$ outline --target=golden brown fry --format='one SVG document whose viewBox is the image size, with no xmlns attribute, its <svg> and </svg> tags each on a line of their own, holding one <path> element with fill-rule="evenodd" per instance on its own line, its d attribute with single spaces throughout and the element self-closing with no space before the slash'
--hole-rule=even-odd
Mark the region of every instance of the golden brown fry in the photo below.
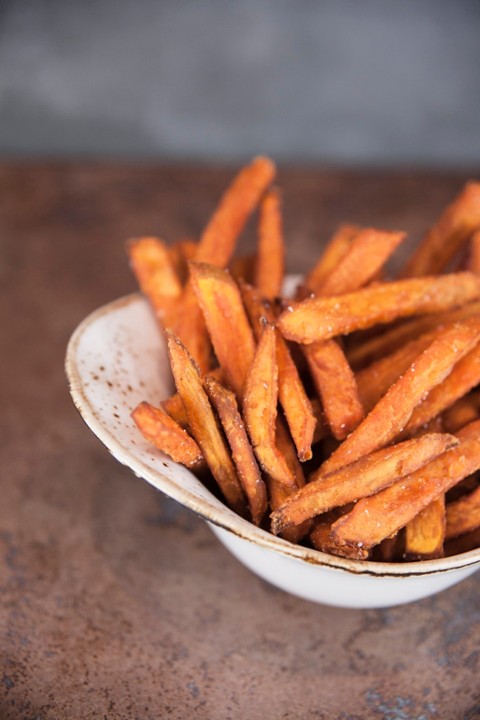
<svg viewBox="0 0 480 720">
<path fill-rule="evenodd" d="M 315 549 L 328 554 L 338 555 L 341 554 L 345 557 L 356 560 L 365 560 L 369 558 L 369 550 L 365 548 L 356 546 L 339 546 L 332 536 L 331 531 L 333 523 L 344 513 L 340 512 L 329 512 L 315 521 L 314 527 L 310 534 L 310 538 Z"/>
<path fill-rule="evenodd" d="M 347 354 L 352 367 L 357 368 L 364 366 L 396 351 L 411 341 L 454 322 L 458 322 L 473 316 L 480 314 L 480 302 L 474 301 L 454 310 L 414 318 L 394 323 L 392 327 L 388 327 L 384 330 L 358 342 L 353 346 L 348 348 Z"/>
<path fill-rule="evenodd" d="M 201 451 L 194 439 L 165 412 L 160 408 L 155 407 L 144 400 L 132 411 L 132 417 L 144 437 L 156 447 L 172 458 L 176 462 L 181 463 L 190 468 L 197 468 L 201 465 L 203 458 Z"/>
<path fill-rule="evenodd" d="M 188 268 L 188 263 L 195 258 L 197 247 L 197 243 L 192 240 L 186 239 L 174 242 L 170 247 L 169 250 L 171 261 L 183 286 L 187 281 L 189 273 Z"/>
<path fill-rule="evenodd" d="M 428 505 L 406 525 L 404 557 L 408 560 L 417 560 L 438 558 L 444 556 L 444 546 L 446 521 L 445 510 L 445 495 L 443 492 L 439 497 L 434 500 Z"/>
<path fill-rule="evenodd" d="M 281 335 L 277 331 L 276 340 L 276 357 L 278 368 L 278 390 L 279 400 L 284 412 L 291 434 L 296 446 L 299 459 L 303 462 L 310 459 L 312 455 L 311 448 L 317 423 L 310 401 L 307 395 L 297 367 L 291 356 L 289 348 Z M 274 314 L 270 304 L 263 302 L 257 290 L 249 285 L 241 284 L 241 292 L 244 304 L 246 310 L 255 335 L 258 341 L 266 320 L 273 321 Z"/>
<path fill-rule="evenodd" d="M 227 446 L 220 429 L 203 386 L 199 371 L 187 350 L 176 336 L 167 329 L 166 334 L 171 367 L 178 393 L 183 401 L 190 431 L 202 451 L 204 458 L 229 505 L 241 515 L 245 515 L 245 497 Z"/>
<path fill-rule="evenodd" d="M 436 387 L 432 388 L 428 395 L 419 406 L 415 408 L 402 434 L 405 437 L 415 432 L 432 419 L 438 415 L 460 398 L 467 393 L 480 382 L 480 346 L 477 341 L 476 346 L 455 364 L 450 374 Z M 480 329 L 480 319 L 466 322 L 477 323 Z"/>
<path fill-rule="evenodd" d="M 468 257 L 466 269 L 471 272 L 476 274 L 480 274 L 480 230 L 477 230 L 473 235 L 470 240 Z"/>
<path fill-rule="evenodd" d="M 256 257 L 255 255 L 242 255 L 237 257 L 233 258 L 229 266 L 229 270 L 232 277 L 237 283 L 244 282 L 252 282 L 254 277 Z"/>
<path fill-rule="evenodd" d="M 356 380 L 343 351 L 339 344 L 334 340 L 328 340 L 323 342 L 313 343 L 304 347 L 304 351 L 317 392 L 321 399 L 326 419 L 334 437 L 338 439 L 343 439 L 355 429 L 364 418 L 364 410 L 360 400 Z"/>
<path fill-rule="evenodd" d="M 259 156 L 238 173 L 224 194 L 209 221 L 200 239 L 196 256 L 197 261 L 216 265 L 223 268 L 227 266 L 233 254 L 236 242 L 246 223 L 261 197 L 274 178 L 276 170 L 273 162 L 268 158 Z"/>
<path fill-rule="evenodd" d="M 449 557 L 455 555 L 465 553 L 480 547 L 480 527 L 475 530 L 445 542 L 445 556 Z"/>
<path fill-rule="evenodd" d="M 173 311 L 182 292 L 182 285 L 170 256 L 168 247 L 161 239 L 154 237 L 143 237 L 130 240 L 127 244 L 127 251 L 132 269 L 141 290 L 148 298 L 160 321 L 164 324 Z"/>
<path fill-rule="evenodd" d="M 243 305 L 238 286 L 227 271 L 205 263 L 191 263 L 191 282 L 203 314 L 219 365 L 224 373 L 225 379 L 240 401 L 242 399 L 246 378 L 255 353 L 255 341 Z"/>
<path fill-rule="evenodd" d="M 427 333 L 414 340 L 412 340 L 385 357 L 381 358 L 359 371 L 356 375 L 358 390 L 361 402 L 366 412 L 370 411 L 391 386 L 410 366 L 414 360 L 443 330 L 439 330 L 432 333 Z"/>
<path fill-rule="evenodd" d="M 458 440 L 450 434 L 429 434 L 375 452 L 326 476 L 315 473 L 308 484 L 289 498 L 286 503 L 272 514 L 272 531 L 275 535 L 286 527 L 299 524 L 334 508 L 343 506 L 358 499 L 375 493 L 418 469 L 442 453 L 458 444 Z"/>
<path fill-rule="evenodd" d="M 468 302 L 480 297 L 480 277 L 467 272 L 434 277 L 416 278 L 387 283 L 382 283 L 344 295 L 324 298 L 309 298 L 298 304 L 290 305 L 281 315 L 277 322 L 281 332 L 286 339 L 306 344 L 371 327 L 379 323 L 386 323 L 400 317 L 439 312 Z"/>
<path fill-rule="evenodd" d="M 182 400 L 178 393 L 176 393 L 161 402 L 161 406 L 165 412 L 177 422 L 181 427 L 186 428 L 188 427 L 188 421 Z M 207 373 L 206 377 L 212 377 L 222 383 L 223 377 L 222 372 L 220 368 L 215 368 Z"/>
<path fill-rule="evenodd" d="M 366 228 L 359 231 L 354 237 L 345 253 L 338 263 L 315 290 L 317 296 L 339 295 L 359 289 L 376 277 L 386 262 L 406 236 L 405 233 L 384 231 L 371 228 Z"/>
<path fill-rule="evenodd" d="M 360 232 L 361 228 L 355 225 L 349 224 L 342 224 L 329 241 L 326 246 L 316 264 L 305 278 L 304 285 L 312 292 L 316 293 L 321 287 L 324 281 L 327 277 L 343 258 L 355 236 Z"/>
<path fill-rule="evenodd" d="M 476 393 L 470 393 L 460 398 L 442 413 L 442 424 L 446 432 L 456 432 L 464 426 L 480 418 L 480 395 L 477 391 Z"/>
<path fill-rule="evenodd" d="M 460 445 L 444 453 L 413 473 L 374 495 L 359 500 L 351 512 L 339 519 L 332 527 L 332 536 L 339 546 L 357 547 L 370 549 L 405 526 L 424 508 L 434 500 L 468 475 L 480 468 L 480 420 L 462 429 L 457 436 L 460 441 Z"/>
<path fill-rule="evenodd" d="M 196 298 L 191 287 L 190 283 L 187 283 L 181 297 L 175 301 L 175 308 L 172 314 L 172 319 L 166 324 L 181 341 L 185 346 L 199 367 L 202 374 L 203 375 L 211 369 L 213 359 L 210 341 L 204 319 Z"/>
<path fill-rule="evenodd" d="M 237 404 L 235 395 L 212 377 L 205 377 L 204 384 L 208 395 L 216 410 L 232 452 L 232 456 L 235 463 L 240 481 L 247 497 L 253 522 L 259 525 L 267 509 L 267 496 L 266 487 L 249 441 Z"/>
<path fill-rule="evenodd" d="M 273 298 L 281 294 L 284 275 L 285 258 L 280 199 L 279 189 L 274 188 L 267 192 L 260 203 L 259 233 L 254 285 L 265 298 Z"/>
<path fill-rule="evenodd" d="M 480 226 L 480 182 L 468 182 L 453 202 L 444 211 L 410 258 L 403 273 L 403 277 L 410 277 L 440 273 L 444 270 L 457 252 L 462 246 Z"/>
<path fill-rule="evenodd" d="M 447 505 L 446 512 L 446 539 L 449 540 L 459 536 L 473 531 L 480 527 L 480 485 L 472 492 Z"/>
<path fill-rule="evenodd" d="M 367 454 L 387 445 L 401 433 L 407 424 L 414 410 L 424 397 L 450 373 L 453 367 L 472 347 L 478 340 L 480 331 L 478 321 L 468 320 L 463 323 L 458 323 L 448 328 L 421 353 L 406 372 L 394 383 L 357 428 L 337 449 L 325 462 L 322 467 L 322 472 L 326 474 Z"/>
<path fill-rule="evenodd" d="M 248 374 L 243 401 L 243 417 L 257 458 L 264 471 L 277 482 L 288 487 L 296 487 L 295 477 L 289 468 L 285 459 L 277 447 L 275 437 L 277 413 L 278 385 L 278 370 L 276 360 L 276 353 L 275 330 L 272 325 L 265 325 Z"/>
</svg>

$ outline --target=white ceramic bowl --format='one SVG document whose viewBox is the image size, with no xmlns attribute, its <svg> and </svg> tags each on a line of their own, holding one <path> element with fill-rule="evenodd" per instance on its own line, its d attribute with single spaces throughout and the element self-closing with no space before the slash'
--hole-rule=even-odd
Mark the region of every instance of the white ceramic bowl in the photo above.
<svg viewBox="0 0 480 720">
<path fill-rule="evenodd" d="M 208 491 L 192 473 L 149 445 L 142 437 L 130 417 L 131 410 L 142 400 L 157 403 L 171 394 L 173 387 L 164 340 L 146 300 L 138 293 L 111 303 L 93 313 L 83 321 L 73 334 L 67 349 L 66 368 L 73 400 L 85 422 L 119 462 L 126 465 L 137 475 L 205 519 L 215 534 L 234 556 L 254 572 L 277 587 L 306 599 L 335 606 L 366 608 L 389 606 L 410 602 L 440 591 L 467 577 L 480 567 L 480 549 L 449 558 L 411 563 L 395 564 L 348 560 L 296 545 L 274 536 L 239 517 Z"/>
</svg>

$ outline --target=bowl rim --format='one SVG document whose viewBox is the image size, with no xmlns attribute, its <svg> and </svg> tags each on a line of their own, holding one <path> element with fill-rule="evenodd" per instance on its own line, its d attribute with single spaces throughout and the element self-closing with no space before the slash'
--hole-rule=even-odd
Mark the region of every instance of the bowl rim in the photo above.
<svg viewBox="0 0 480 720">
<path fill-rule="evenodd" d="M 309 564 L 346 572 L 350 574 L 392 578 L 434 575 L 472 566 L 480 562 L 480 548 L 450 557 L 412 562 L 393 563 L 350 559 L 327 554 L 317 550 L 294 544 L 270 533 L 238 515 L 225 505 L 218 507 L 216 498 L 205 488 L 215 503 L 197 496 L 168 477 L 159 469 L 154 471 L 138 458 L 134 457 L 115 435 L 99 418 L 85 391 L 85 381 L 79 367 L 77 355 L 80 342 L 86 331 L 99 320 L 112 313 L 116 313 L 126 307 L 139 302 L 150 307 L 145 297 L 138 291 L 109 302 L 90 313 L 81 321 L 73 332 L 67 344 L 64 366 L 73 403 L 86 424 L 118 462 L 126 466 L 138 477 L 145 480 L 172 499 L 185 506 L 206 521 L 222 528 L 241 538 L 266 550 Z M 169 466 L 177 466 L 189 471 L 157 450 L 159 458 L 168 460 Z"/>
</svg>

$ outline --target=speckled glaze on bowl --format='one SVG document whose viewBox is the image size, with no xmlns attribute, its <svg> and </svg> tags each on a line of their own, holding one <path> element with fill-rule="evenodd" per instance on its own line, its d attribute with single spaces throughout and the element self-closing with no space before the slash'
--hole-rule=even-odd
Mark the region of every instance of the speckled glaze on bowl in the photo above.
<svg viewBox="0 0 480 720">
<path fill-rule="evenodd" d="M 438 592 L 464 579 L 480 567 L 480 549 L 444 559 L 400 564 L 377 563 L 344 559 L 295 545 L 258 528 L 238 516 L 208 491 L 192 473 L 150 446 L 141 436 L 130 417 L 131 410 L 143 399 L 155 403 L 171 394 L 173 387 L 164 340 L 148 304 L 141 295 L 135 294 L 110 303 L 88 316 L 73 333 L 66 353 L 66 370 L 73 400 L 85 422 L 118 461 L 126 465 L 137 475 L 205 519 L 215 534 L 234 556 L 255 573 L 279 588 L 306 599 L 330 605 L 357 608 L 373 608 L 407 603 Z"/>
</svg>

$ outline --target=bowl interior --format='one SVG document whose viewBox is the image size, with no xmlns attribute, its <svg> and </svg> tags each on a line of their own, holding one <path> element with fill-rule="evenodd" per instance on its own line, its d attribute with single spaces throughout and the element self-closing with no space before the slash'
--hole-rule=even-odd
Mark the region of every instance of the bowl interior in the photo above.
<svg viewBox="0 0 480 720">
<path fill-rule="evenodd" d="M 72 336 L 67 349 L 66 370 L 74 403 L 86 423 L 118 461 L 128 466 L 135 474 L 209 521 L 239 537 L 287 557 L 300 559 L 311 564 L 340 569 L 349 573 L 391 577 L 433 574 L 480 563 L 480 549 L 449 558 L 411 563 L 394 564 L 351 560 L 332 556 L 298 545 L 294 545 L 259 528 L 239 517 L 210 492 L 188 469 L 174 462 L 143 439 L 129 415 L 133 409 L 142 399 L 157 404 L 172 393 L 174 389 L 164 339 L 147 302 L 140 294 L 134 294 L 113 302 L 94 312 L 81 323 Z"/>
</svg>

